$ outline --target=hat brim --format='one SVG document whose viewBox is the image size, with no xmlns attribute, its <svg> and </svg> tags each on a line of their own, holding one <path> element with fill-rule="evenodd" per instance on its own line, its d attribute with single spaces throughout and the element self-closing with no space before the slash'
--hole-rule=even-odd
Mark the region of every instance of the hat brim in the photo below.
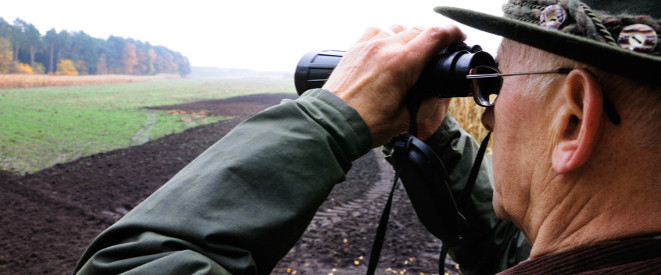
<svg viewBox="0 0 661 275">
<path fill-rule="evenodd" d="M 591 66 L 635 78 L 656 82 L 661 82 L 661 57 L 648 55 L 612 46 L 585 38 L 555 30 L 547 29 L 537 25 L 504 17 L 499 17 L 479 12 L 453 7 L 436 7 L 435 11 L 462 24 L 537 48 L 584 63 Z"/>
</svg>

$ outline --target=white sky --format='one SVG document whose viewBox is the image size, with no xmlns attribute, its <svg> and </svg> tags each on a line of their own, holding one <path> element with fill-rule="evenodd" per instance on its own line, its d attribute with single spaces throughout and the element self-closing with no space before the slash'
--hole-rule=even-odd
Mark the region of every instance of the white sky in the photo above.
<svg viewBox="0 0 661 275">
<path fill-rule="evenodd" d="M 265 71 L 293 72 L 300 57 L 307 52 L 329 49 L 348 49 L 368 26 L 387 27 L 394 24 L 426 26 L 441 25 L 453 22 L 432 11 L 435 6 L 444 5 L 468 8 L 497 15 L 501 14 L 500 7 L 504 1 L 492 0 L 339 0 L 328 1 L 308 0 L 229 0 L 114 0 L 110 1 L 78 0 L 20 0 L 16 1 L 5 1 L 0 9 L 0 17 L 12 24 L 17 17 L 36 26 L 43 36 L 50 29 L 74 31 L 82 31 L 94 37 L 104 39 L 112 35 L 149 42 L 153 45 L 162 45 L 187 56 L 192 66 L 208 66 L 228 68 L 241 68 Z M 500 38 L 459 25 L 468 35 L 468 43 L 481 45 L 494 55 Z"/>
</svg>

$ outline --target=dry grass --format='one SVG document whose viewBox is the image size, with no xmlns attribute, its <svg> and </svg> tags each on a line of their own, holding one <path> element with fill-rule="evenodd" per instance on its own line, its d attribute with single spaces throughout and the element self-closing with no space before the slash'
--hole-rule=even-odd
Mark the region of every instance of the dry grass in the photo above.
<svg viewBox="0 0 661 275">
<path fill-rule="evenodd" d="M 138 82 L 144 81 L 166 79 L 179 78 L 179 76 L 166 74 L 151 76 L 121 75 L 95 75 L 75 76 L 53 75 L 38 75 L 16 74 L 0 74 L 0 89 L 27 88 L 53 86 L 91 85 L 104 84 Z"/>
</svg>

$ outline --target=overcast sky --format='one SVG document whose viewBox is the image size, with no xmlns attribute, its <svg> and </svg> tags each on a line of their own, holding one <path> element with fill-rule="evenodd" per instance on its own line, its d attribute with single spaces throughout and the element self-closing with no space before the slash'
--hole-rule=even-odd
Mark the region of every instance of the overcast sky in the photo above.
<svg viewBox="0 0 661 275">
<path fill-rule="evenodd" d="M 231 0 L 176 0 L 118 0 L 108 1 L 80 0 L 19 0 L 15 1 L 5 1 L 0 9 L 0 16 L 11 24 L 17 17 L 36 26 L 43 36 L 50 29 L 74 31 L 82 31 L 94 37 L 104 39 L 112 35 L 149 42 L 153 45 L 162 45 L 187 56 L 192 66 L 207 66 L 229 68 L 241 68 L 265 71 L 293 72 L 299 58 L 307 52 L 328 49 L 348 49 L 368 26 L 387 27 L 393 24 L 427 26 L 447 24 L 451 21 L 434 12 L 434 6 L 445 5 L 474 9 L 497 15 L 501 14 L 500 7 L 503 1 L 493 0 L 340 0 L 327 1 L 307 0 Z M 460 25 L 469 36 L 469 43 L 482 45 L 486 50 L 495 53 L 499 38 Z"/>
</svg>

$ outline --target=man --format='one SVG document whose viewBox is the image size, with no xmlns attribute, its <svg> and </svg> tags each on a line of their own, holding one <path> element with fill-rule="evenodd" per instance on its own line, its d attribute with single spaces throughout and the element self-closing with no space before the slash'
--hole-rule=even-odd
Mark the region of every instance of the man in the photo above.
<svg viewBox="0 0 661 275">
<path fill-rule="evenodd" d="M 486 110 L 482 121 L 493 134 L 494 208 L 484 206 L 485 181 L 474 191 L 472 216 L 481 220 L 466 246 L 451 247 L 461 261 L 474 270 L 469 255 L 480 251 L 481 244 L 504 254 L 486 257 L 479 252 L 473 257 L 491 260 L 515 254 L 522 241 L 503 221 L 489 220 L 494 209 L 498 216 L 517 224 L 531 245 L 530 258 L 505 272 L 569 273 L 574 272 L 657 272 L 661 266 L 660 244 L 661 218 L 657 214 L 661 206 L 661 147 L 654 142 L 659 139 L 661 94 L 657 80 L 661 59 L 653 55 L 639 53 L 577 37 L 582 32 L 598 40 L 604 29 L 593 25 L 600 17 L 579 1 L 562 1 L 543 14 L 545 8 L 559 3 L 544 1 L 514 1 L 504 9 L 510 17 L 529 18 L 545 14 L 550 23 L 540 27 L 514 19 L 498 18 L 451 8 L 437 10 L 460 21 L 506 37 L 498 56 L 502 72 L 545 72 L 505 77 L 496 104 Z M 393 35 L 371 28 L 347 54 L 323 88 L 309 91 L 300 98 L 264 111 L 243 123 L 186 167 L 169 182 L 96 239 L 83 256 L 75 272 L 88 273 L 268 273 L 296 241 L 336 182 L 341 181 L 354 159 L 405 131 L 409 120 L 403 98 L 433 54 L 464 39 L 457 27 L 422 29 L 393 27 Z M 469 156 L 473 145 L 444 115 L 448 102 L 433 99 L 425 102 L 419 114 L 420 134 L 446 161 L 445 155 Z M 615 12 L 630 7 L 593 5 L 593 10 L 602 9 L 612 12 L 605 18 L 621 18 Z M 452 175 L 466 174 L 461 164 L 471 157 L 454 158 Z M 516 256 L 515 261 L 491 270 L 495 271 L 511 266 L 523 258 Z M 559 30 L 547 30 L 545 26 L 559 23 Z M 652 31 L 661 29 L 646 17 Z M 631 7 L 640 7 L 643 1 L 635 1 Z M 628 43 L 637 43 L 639 32 Z M 640 21 L 642 12 L 630 17 Z M 640 28 L 645 35 L 649 28 Z"/>
<path fill-rule="evenodd" d="M 505 73 L 526 72 L 544 73 L 506 77 L 495 106 L 486 108 L 482 123 L 493 133 L 494 209 L 499 217 L 514 222 L 532 246 L 530 260 L 516 266 L 504 273 L 578 273 L 583 272 L 652 274 L 661 268 L 661 216 L 656 214 L 661 208 L 661 147 L 659 143 L 661 90 L 658 77 L 661 67 L 660 49 L 656 46 L 659 28 L 659 4 L 640 1 L 627 2 L 615 1 L 510 1 L 504 7 L 506 18 L 499 18 L 454 8 L 438 8 L 439 12 L 464 23 L 504 36 L 498 55 L 501 71 Z"/>
</svg>

